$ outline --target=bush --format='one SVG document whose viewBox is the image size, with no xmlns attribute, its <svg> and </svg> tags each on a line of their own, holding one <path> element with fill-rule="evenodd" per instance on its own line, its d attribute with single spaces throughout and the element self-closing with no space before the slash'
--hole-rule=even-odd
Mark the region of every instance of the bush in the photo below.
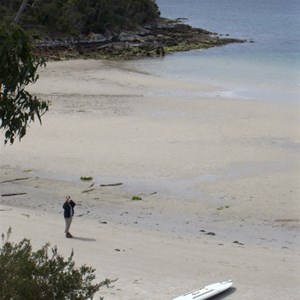
<svg viewBox="0 0 300 300">
<path fill-rule="evenodd" d="M 3 233 L 2 238 L 3 245 L 0 250 L 0 264 L 1 268 L 0 277 L 0 299 L 6 300 L 15 299 L 23 299 L 30 300 L 37 299 L 41 300 L 58 299 L 65 300 L 69 299 L 76 300 L 94 299 L 92 298 L 102 285 L 106 285 L 110 282 L 107 278 L 104 282 L 92 284 L 95 278 L 95 270 L 91 267 L 84 265 L 77 269 L 73 260 L 73 251 L 68 259 L 64 259 L 64 257 L 59 254 L 56 246 L 52 248 L 51 255 L 49 255 L 49 248 L 50 244 L 46 243 L 41 249 L 36 252 L 32 251 L 32 246 L 30 240 L 24 239 L 18 243 L 11 243 L 9 239 L 11 232 L 11 228 L 9 228 L 6 239 Z"/>
</svg>

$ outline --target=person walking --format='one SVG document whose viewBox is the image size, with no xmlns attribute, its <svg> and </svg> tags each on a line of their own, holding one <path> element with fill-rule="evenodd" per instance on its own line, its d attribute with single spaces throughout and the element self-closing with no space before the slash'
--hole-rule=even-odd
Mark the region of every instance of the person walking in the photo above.
<svg viewBox="0 0 300 300">
<path fill-rule="evenodd" d="M 74 213 L 74 208 L 76 204 L 71 198 L 72 197 L 68 196 L 67 195 L 66 200 L 63 205 L 65 222 L 66 227 L 65 228 L 66 237 L 68 238 L 72 238 L 73 237 L 70 232 L 69 232 L 72 221 L 72 220 Z"/>
</svg>

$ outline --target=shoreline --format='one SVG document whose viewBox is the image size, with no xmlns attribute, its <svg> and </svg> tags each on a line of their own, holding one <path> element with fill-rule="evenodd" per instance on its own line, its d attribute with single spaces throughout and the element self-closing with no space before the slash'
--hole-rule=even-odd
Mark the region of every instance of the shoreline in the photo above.
<svg viewBox="0 0 300 300">
<path fill-rule="evenodd" d="M 43 117 L 43 125 L 33 124 L 21 143 L 1 147 L 0 196 L 0 214 L 1 232 L 6 233 L 8 226 L 12 224 L 12 240 L 29 237 L 36 248 L 48 241 L 66 255 L 74 248 L 76 263 L 90 265 L 95 268 L 98 280 L 119 278 L 114 289 L 101 289 L 105 298 L 111 300 L 170 299 L 190 290 L 215 282 L 233 279 L 235 290 L 231 290 L 230 299 L 253 299 L 258 291 L 264 299 L 284 298 L 287 294 L 291 300 L 299 298 L 299 197 L 300 193 L 299 178 L 299 115 L 295 104 L 275 103 L 222 98 L 189 97 L 190 92 L 217 92 L 219 87 L 162 78 L 117 68 L 119 63 L 74 60 L 48 63 L 47 68 L 41 71 L 39 81 L 30 88 L 31 92 L 52 101 L 49 112 Z M 79 239 L 68 240 L 63 235 L 62 201 L 69 193 L 77 204 L 71 232 Z M 171 91 L 179 96 L 164 96 L 156 92 Z M 93 176 L 90 182 L 81 181 L 80 176 Z M 142 196 L 140 201 L 131 200 L 134 195 Z M 24 193 L 16 196 L 3 196 L 3 194 Z M 121 183 L 117 186 L 101 186 L 99 185 Z M 286 278 L 288 283 L 283 285 L 282 278 Z"/>
<path fill-rule="evenodd" d="M 92 59 L 119 60 L 138 59 L 147 57 L 164 56 L 170 53 L 188 51 L 198 49 L 206 49 L 214 47 L 222 46 L 233 43 L 244 43 L 248 41 L 230 37 L 228 33 L 225 36 L 199 28 L 195 28 L 187 24 L 181 23 L 180 19 L 173 20 L 165 18 L 159 18 L 147 24 L 137 26 L 134 30 L 120 30 L 116 32 L 110 32 L 109 37 L 104 36 L 103 34 L 91 32 L 89 35 L 80 35 L 76 37 L 65 36 L 53 38 L 47 36 L 36 40 L 34 51 L 36 55 L 42 56 L 48 60 L 83 59 Z"/>
</svg>

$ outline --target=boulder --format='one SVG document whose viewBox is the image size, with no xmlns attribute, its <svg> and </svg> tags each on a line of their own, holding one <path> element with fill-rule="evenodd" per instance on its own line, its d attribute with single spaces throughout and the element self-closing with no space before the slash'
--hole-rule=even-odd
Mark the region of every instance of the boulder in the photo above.
<svg viewBox="0 0 300 300">
<path fill-rule="evenodd" d="M 101 34 L 92 33 L 92 32 L 86 37 L 86 41 L 91 42 L 105 42 L 107 40 L 105 36 Z"/>
</svg>

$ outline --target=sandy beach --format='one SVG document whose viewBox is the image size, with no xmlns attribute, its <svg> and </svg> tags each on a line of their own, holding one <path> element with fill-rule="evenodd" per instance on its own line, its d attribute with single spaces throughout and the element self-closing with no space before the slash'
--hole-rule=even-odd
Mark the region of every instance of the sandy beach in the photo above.
<svg viewBox="0 0 300 300">
<path fill-rule="evenodd" d="M 44 124 L 33 123 L 22 141 L 13 145 L 1 146 L 0 165 L 0 216 L 1 234 L 12 226 L 12 241 L 18 241 L 25 237 L 30 238 L 36 250 L 48 241 L 67 257 L 74 248 L 76 263 L 94 266 L 98 281 L 118 278 L 111 288 L 102 287 L 99 294 L 108 300 L 170 300 L 188 291 L 216 282 L 232 279 L 234 283 L 231 289 L 214 299 L 246 300 L 255 299 L 300 299 L 300 242 L 299 238 L 300 212 L 300 114 L 299 103 L 233 99 L 220 96 L 226 91 L 220 87 L 163 78 L 129 69 L 124 63 L 87 60 L 61 62 L 49 62 L 46 69 L 41 70 L 38 82 L 30 87 L 30 91 L 51 102 L 50 110 L 42 119 Z M 77 204 L 71 229 L 74 239 L 65 239 L 62 205 L 68 194 Z M 80 176 L 92 176 L 93 180 L 87 182 L 80 180 Z M 142 200 L 132 201 L 134 195 L 140 196 Z"/>
</svg>

